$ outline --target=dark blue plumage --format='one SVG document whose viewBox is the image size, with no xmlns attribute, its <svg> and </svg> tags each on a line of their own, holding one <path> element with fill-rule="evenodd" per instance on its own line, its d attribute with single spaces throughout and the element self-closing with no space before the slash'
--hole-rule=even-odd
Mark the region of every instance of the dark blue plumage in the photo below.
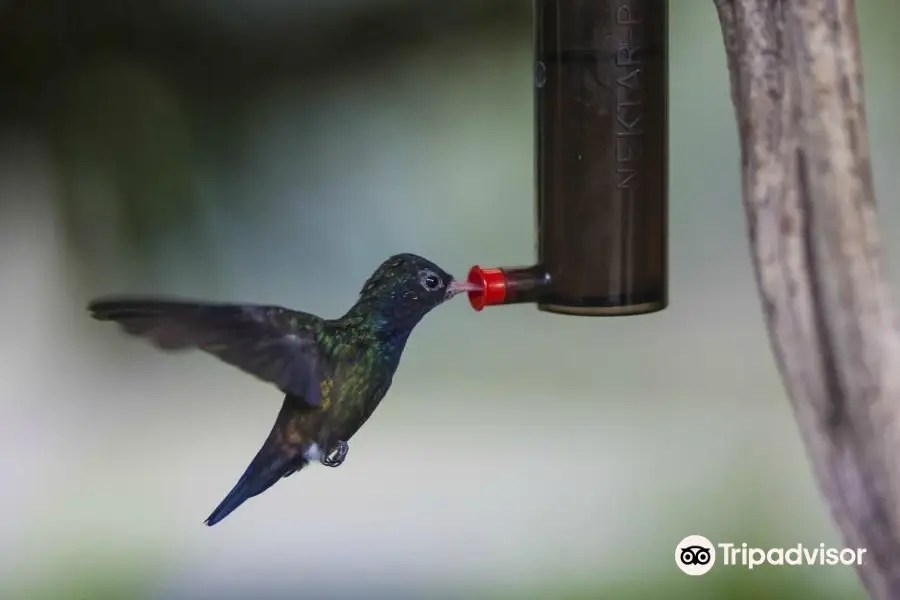
<svg viewBox="0 0 900 600">
<path fill-rule="evenodd" d="M 250 498 L 260 494 L 276 483 L 280 479 L 290 474 L 289 467 L 294 457 L 290 454 L 279 451 L 278 445 L 272 443 L 273 436 L 279 435 L 277 424 L 283 420 L 283 415 L 299 408 L 288 401 L 291 397 L 287 396 L 272 431 L 266 441 L 232 489 L 208 517 L 205 522 L 209 526 L 214 525 L 222 520 L 245 501 Z"/>
</svg>

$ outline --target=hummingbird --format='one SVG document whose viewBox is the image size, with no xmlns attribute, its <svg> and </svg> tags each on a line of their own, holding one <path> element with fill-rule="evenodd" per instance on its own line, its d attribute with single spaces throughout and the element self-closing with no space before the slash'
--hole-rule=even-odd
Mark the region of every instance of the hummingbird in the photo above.
<svg viewBox="0 0 900 600">
<path fill-rule="evenodd" d="M 350 448 L 348 442 L 368 419 L 387 393 L 411 332 L 429 311 L 460 293 L 481 290 L 479 285 L 458 280 L 431 261 L 409 252 L 387 258 L 365 282 L 354 305 L 340 318 L 330 319 L 274 305 L 211 302 L 176 298 L 127 296 L 99 298 L 89 303 L 88 309 L 93 319 L 116 322 L 126 334 L 143 338 L 162 351 L 201 350 L 279 389 L 286 396 L 269 435 L 236 484 L 204 522 L 209 526 L 217 524 L 250 498 L 259 495 L 280 480 L 316 461 L 331 468 L 342 465 Z"/>
</svg>

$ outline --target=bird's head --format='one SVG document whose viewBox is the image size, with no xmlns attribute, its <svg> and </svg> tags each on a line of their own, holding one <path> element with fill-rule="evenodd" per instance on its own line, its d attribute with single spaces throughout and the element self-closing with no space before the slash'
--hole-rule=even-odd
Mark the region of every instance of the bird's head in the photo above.
<svg viewBox="0 0 900 600">
<path fill-rule="evenodd" d="M 359 315 L 364 314 L 390 329 L 400 332 L 412 329 L 430 310 L 461 293 L 481 289 L 475 284 L 458 280 L 434 263 L 420 256 L 409 253 L 395 255 L 384 261 L 364 284 L 353 312 Z"/>
</svg>

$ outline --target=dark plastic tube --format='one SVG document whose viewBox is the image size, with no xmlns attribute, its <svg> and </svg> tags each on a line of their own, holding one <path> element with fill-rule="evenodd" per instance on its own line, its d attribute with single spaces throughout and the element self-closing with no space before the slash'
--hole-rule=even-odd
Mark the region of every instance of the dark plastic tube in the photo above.
<svg viewBox="0 0 900 600">
<path fill-rule="evenodd" d="M 537 302 L 540 310 L 577 315 L 624 315 L 654 312 L 667 307 L 668 258 L 667 253 L 667 148 L 667 0 L 535 0 L 535 52 L 536 192 L 539 266 L 472 271 L 528 274 L 533 284 L 527 293 L 506 293 L 498 304 Z M 478 311 L 501 296 L 478 292 L 469 298 Z M 507 288 L 515 287 L 509 278 Z"/>
<path fill-rule="evenodd" d="M 553 285 L 538 303 L 541 310 L 588 315 L 635 314 L 662 310 L 667 304 L 667 0 L 536 0 L 536 155 L 539 249 L 539 261 L 548 271 Z"/>
</svg>

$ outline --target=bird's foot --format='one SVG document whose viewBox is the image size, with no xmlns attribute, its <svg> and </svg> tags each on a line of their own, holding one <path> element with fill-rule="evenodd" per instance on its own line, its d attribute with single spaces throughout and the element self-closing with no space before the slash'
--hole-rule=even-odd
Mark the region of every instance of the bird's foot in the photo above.
<svg viewBox="0 0 900 600">
<path fill-rule="evenodd" d="M 340 466 L 344 461 L 349 450 L 349 444 L 345 441 L 339 441 L 327 454 L 320 459 L 322 465 L 334 468 Z"/>
</svg>

